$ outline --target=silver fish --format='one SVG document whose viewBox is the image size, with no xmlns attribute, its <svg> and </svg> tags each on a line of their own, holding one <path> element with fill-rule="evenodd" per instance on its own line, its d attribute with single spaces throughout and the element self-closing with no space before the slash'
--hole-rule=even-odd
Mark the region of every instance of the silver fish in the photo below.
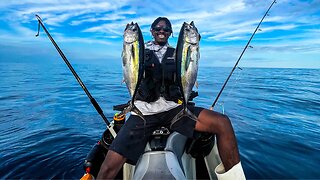
<svg viewBox="0 0 320 180">
<path fill-rule="evenodd" d="M 125 109 L 123 113 L 127 113 L 127 112 L 131 111 L 134 106 L 134 101 L 138 87 L 141 81 L 143 73 L 144 57 L 144 42 L 141 30 L 137 23 L 132 22 L 128 24 L 127 25 L 124 32 L 123 39 L 122 63 L 122 67 L 123 71 L 124 81 L 126 84 L 128 90 L 131 97 L 131 101 L 129 107 Z"/>
<path fill-rule="evenodd" d="M 186 115 L 191 117 L 191 118 L 196 120 L 196 118 L 187 108 L 188 100 L 197 79 L 198 68 L 200 56 L 199 47 L 200 35 L 192 20 L 191 24 L 184 22 L 181 28 L 179 35 L 176 51 L 177 75 L 177 79 L 180 86 L 181 93 L 183 94 L 183 110 L 177 114 L 175 122 L 181 118 L 181 117 Z"/>
</svg>

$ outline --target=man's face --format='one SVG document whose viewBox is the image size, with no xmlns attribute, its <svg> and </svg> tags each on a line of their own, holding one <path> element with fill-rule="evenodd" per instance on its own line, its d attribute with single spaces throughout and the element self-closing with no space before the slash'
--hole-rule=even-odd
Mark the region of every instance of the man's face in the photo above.
<svg viewBox="0 0 320 180">
<path fill-rule="evenodd" d="M 155 43 L 158 44 L 163 44 L 167 43 L 168 39 L 171 34 L 171 29 L 167 25 L 165 21 L 161 20 L 151 31 L 152 34 L 155 40 Z"/>
</svg>

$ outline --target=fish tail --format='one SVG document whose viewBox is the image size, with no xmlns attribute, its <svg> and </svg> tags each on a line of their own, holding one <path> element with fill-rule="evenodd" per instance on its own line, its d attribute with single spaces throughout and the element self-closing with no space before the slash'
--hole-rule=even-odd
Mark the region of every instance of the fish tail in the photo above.
<svg viewBox="0 0 320 180">
<path fill-rule="evenodd" d="M 146 121 L 143 114 L 142 113 L 134 104 L 133 101 L 130 101 L 129 105 L 120 112 L 119 115 L 124 115 L 130 112 L 133 112 L 138 116 L 144 121 L 144 129 L 146 126 Z M 145 132 L 145 129 L 144 130 Z"/>
<path fill-rule="evenodd" d="M 184 108 L 178 113 L 177 112 L 176 116 L 172 119 L 170 127 L 171 129 L 172 127 L 176 122 L 180 121 L 183 117 L 187 117 L 195 121 L 197 121 L 197 116 L 193 115 L 195 114 L 193 113 L 186 107 Z"/>
<path fill-rule="evenodd" d="M 123 115 L 129 113 L 129 112 L 133 112 L 138 116 L 145 121 L 144 115 L 142 113 L 134 104 L 133 101 L 130 101 L 129 105 L 122 110 L 119 114 L 119 115 Z"/>
<path fill-rule="evenodd" d="M 120 115 L 118 116 L 125 115 L 131 111 L 132 107 L 131 103 L 123 109 L 119 114 Z"/>
<path fill-rule="evenodd" d="M 135 105 L 132 105 L 131 111 L 133 112 L 138 116 L 144 121 L 144 125 L 146 125 L 146 121 L 143 114 L 142 113 Z"/>
</svg>

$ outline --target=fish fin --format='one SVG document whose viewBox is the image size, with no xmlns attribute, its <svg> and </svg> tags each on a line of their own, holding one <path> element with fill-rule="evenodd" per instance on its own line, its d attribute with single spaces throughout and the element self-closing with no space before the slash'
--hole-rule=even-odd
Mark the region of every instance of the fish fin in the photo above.
<svg viewBox="0 0 320 180">
<path fill-rule="evenodd" d="M 125 30 L 127 30 L 130 24 L 128 23 L 125 28 Z"/>
<path fill-rule="evenodd" d="M 198 90 L 199 85 L 198 81 L 196 81 L 195 84 L 195 85 Z"/>
<path fill-rule="evenodd" d="M 197 121 L 197 117 L 187 108 L 182 109 L 178 114 L 177 112 L 177 115 L 172 119 L 170 127 L 171 129 L 173 125 L 184 117 L 187 117 L 195 121 Z"/>
</svg>

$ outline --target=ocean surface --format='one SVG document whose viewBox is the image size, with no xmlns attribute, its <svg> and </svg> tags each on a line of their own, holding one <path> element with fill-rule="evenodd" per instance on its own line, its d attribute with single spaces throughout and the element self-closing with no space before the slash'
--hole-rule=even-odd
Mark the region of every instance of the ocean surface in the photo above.
<svg viewBox="0 0 320 180">
<path fill-rule="evenodd" d="M 47 60 L 43 62 L 12 63 L 0 62 L 0 179 L 79 179 L 84 173 L 82 166 L 87 153 L 100 138 L 105 129 L 105 124 L 93 107 L 86 95 L 65 64 Z M 279 69 L 257 68 L 244 68 L 236 70 L 215 108 L 216 110 L 224 113 L 230 117 L 237 137 L 243 168 L 248 179 L 320 179 L 320 69 Z M 100 105 L 106 115 L 110 120 L 114 113 L 111 106 L 127 102 L 129 97 L 125 84 L 121 84 L 122 78 L 121 65 L 106 62 L 104 63 L 85 63 L 73 64 L 74 68 L 92 95 Z M 223 83 L 232 69 L 230 68 L 200 67 L 198 78 L 199 86 L 198 91 L 200 96 L 195 99 L 196 105 L 208 108 L 213 102 Z"/>
</svg>

